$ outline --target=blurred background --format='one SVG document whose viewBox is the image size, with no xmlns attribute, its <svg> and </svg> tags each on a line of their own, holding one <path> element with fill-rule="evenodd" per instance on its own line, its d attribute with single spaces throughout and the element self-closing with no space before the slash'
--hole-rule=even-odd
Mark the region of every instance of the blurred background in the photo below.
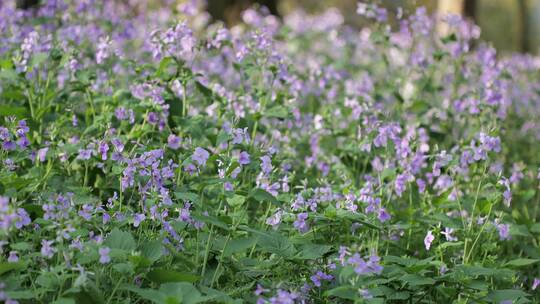
<svg viewBox="0 0 540 304">
<path fill-rule="evenodd" d="M 482 40 L 491 42 L 501 53 L 520 52 L 538 54 L 540 50 L 540 0 L 377 0 L 362 2 L 371 2 L 389 8 L 403 7 L 407 11 L 413 11 L 418 6 L 425 6 L 432 13 L 438 13 L 451 12 L 464 15 L 473 20 L 482 28 Z M 230 25 L 239 22 L 241 11 L 256 2 L 267 7 L 272 13 L 283 16 L 297 9 L 302 9 L 310 13 L 319 13 L 330 7 L 336 7 L 342 12 L 347 23 L 358 26 L 365 25 L 356 13 L 357 0 L 260 0 L 256 1 L 250 0 L 207 0 L 208 10 L 214 19 L 219 19 Z"/>
<path fill-rule="evenodd" d="M 417 6 L 425 6 L 430 13 L 443 13 L 450 12 L 463 15 L 473 20 L 481 29 L 481 39 L 492 43 L 502 54 L 516 52 L 539 54 L 540 48 L 540 0 L 365 0 L 361 2 L 370 2 L 394 10 L 400 7 L 404 8 L 405 13 L 414 11 Z M 334 7 L 340 10 L 348 24 L 359 27 L 369 25 L 356 14 L 357 0 L 143 0 L 150 5 L 160 3 L 178 4 L 189 1 L 205 1 L 208 12 L 214 20 L 221 20 L 231 26 L 241 21 L 241 12 L 255 4 L 266 7 L 274 15 L 283 16 L 295 10 L 300 9 L 313 14 L 320 13 L 329 8 Z M 41 0 L 16 0 L 18 8 L 28 8 L 37 5 Z M 140 1 L 138 0 L 117 0 L 121 1 Z M 0 4 L 5 0 L 0 0 Z"/>
</svg>

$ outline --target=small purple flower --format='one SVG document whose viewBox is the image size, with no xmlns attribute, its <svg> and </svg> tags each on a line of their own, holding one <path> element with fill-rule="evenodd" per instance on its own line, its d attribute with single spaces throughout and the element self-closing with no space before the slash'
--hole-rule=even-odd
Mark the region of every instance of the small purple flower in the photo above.
<svg viewBox="0 0 540 304">
<path fill-rule="evenodd" d="M 146 218 L 145 214 L 138 213 L 140 214 L 135 214 L 133 220 L 134 220 L 133 225 L 134 227 L 138 227 L 139 226 L 141 222 L 143 222 Z"/>
<path fill-rule="evenodd" d="M 264 174 L 266 175 L 270 174 L 273 168 L 271 161 L 271 158 L 267 155 L 260 157 L 261 163 L 261 168 Z"/>
<path fill-rule="evenodd" d="M 30 143 L 27 137 L 25 136 L 21 136 L 17 141 L 17 145 L 22 149 L 24 149 L 30 145 Z"/>
<path fill-rule="evenodd" d="M 77 159 L 86 160 L 90 159 L 92 155 L 92 150 L 88 149 L 80 149 L 78 154 Z"/>
<path fill-rule="evenodd" d="M 9 264 L 10 263 L 15 263 L 19 261 L 19 257 L 17 255 L 17 251 L 10 251 L 8 259 Z"/>
<path fill-rule="evenodd" d="M 37 155 L 38 158 L 40 162 L 44 162 L 46 160 L 46 156 L 49 149 L 48 147 L 44 147 L 44 148 L 38 150 Z"/>
<path fill-rule="evenodd" d="M 250 156 L 248 152 L 244 151 L 242 151 L 239 155 L 239 164 L 242 165 L 246 165 L 250 163 Z"/>
<path fill-rule="evenodd" d="M 510 225 L 508 224 L 496 224 L 496 227 L 498 231 L 500 240 L 507 240 L 511 239 L 509 232 Z"/>
<path fill-rule="evenodd" d="M 442 231 L 441 234 L 443 234 L 445 236 L 447 241 L 452 242 L 459 240 L 456 238 L 458 237 L 453 236 L 454 230 L 453 228 L 445 227 L 445 231 Z"/>
<path fill-rule="evenodd" d="M 424 243 L 426 250 L 430 250 L 431 245 L 435 238 L 433 235 L 431 230 L 429 231 L 428 231 L 424 239 Z"/>
<path fill-rule="evenodd" d="M 262 285 L 258 284 L 257 283 L 257 287 L 255 291 L 254 290 L 254 294 L 258 296 L 264 293 L 266 293 L 270 291 L 269 289 L 265 289 Z"/>
<path fill-rule="evenodd" d="M 16 143 L 8 140 L 9 141 L 4 141 L 2 145 L 2 148 L 7 151 L 12 151 L 16 149 Z"/>
<path fill-rule="evenodd" d="M 192 160 L 196 162 L 199 166 L 205 166 L 207 161 L 209 157 L 209 152 L 206 150 L 200 147 L 197 147 L 194 152 L 192 156 Z"/>
<path fill-rule="evenodd" d="M 281 222 L 283 211 L 279 210 L 271 216 L 267 218 L 266 223 L 267 224 L 273 226 L 274 229 L 277 229 L 277 227 Z"/>
<path fill-rule="evenodd" d="M 47 258 L 52 258 L 54 254 L 56 251 L 57 250 L 50 245 L 52 245 L 54 241 L 52 241 L 42 240 L 41 243 L 42 246 L 41 251 L 41 255 Z"/>
<path fill-rule="evenodd" d="M 232 183 L 229 182 L 225 182 L 224 185 L 224 189 L 225 191 L 229 191 L 229 192 L 234 190 L 234 188 L 232 184 Z"/>
<path fill-rule="evenodd" d="M 110 255 L 109 257 L 110 250 L 111 249 L 107 247 L 103 247 L 99 249 L 99 253 L 100 257 L 99 262 L 102 264 L 106 264 L 110 262 L 111 260 Z"/>
<path fill-rule="evenodd" d="M 98 148 L 100 155 L 101 153 L 102 160 L 107 160 L 107 153 L 109 149 L 109 145 L 104 141 L 101 141 L 99 144 L 99 148 Z"/>
<path fill-rule="evenodd" d="M 302 233 L 306 233 L 309 229 L 309 225 L 306 222 L 307 217 L 308 219 L 308 213 L 306 212 L 302 213 L 300 213 L 297 215 L 297 219 L 293 224 L 293 225 L 298 231 Z"/>
<path fill-rule="evenodd" d="M 532 286 L 532 290 L 536 290 L 537 288 L 540 284 L 540 278 L 534 278 Z"/>
<path fill-rule="evenodd" d="M 168 145 L 171 149 L 176 150 L 180 148 L 180 146 L 182 139 L 179 137 L 173 134 L 170 134 L 168 137 L 167 142 L 168 140 Z"/>
<path fill-rule="evenodd" d="M 315 274 L 310 277 L 311 281 L 313 282 L 316 287 L 320 287 L 322 285 L 321 280 L 324 280 L 329 281 L 333 279 L 333 276 L 325 273 L 321 271 L 317 271 Z"/>
<path fill-rule="evenodd" d="M 378 218 L 380 222 L 385 222 L 391 218 L 390 214 L 387 212 L 385 208 L 380 208 L 378 214 Z"/>
</svg>

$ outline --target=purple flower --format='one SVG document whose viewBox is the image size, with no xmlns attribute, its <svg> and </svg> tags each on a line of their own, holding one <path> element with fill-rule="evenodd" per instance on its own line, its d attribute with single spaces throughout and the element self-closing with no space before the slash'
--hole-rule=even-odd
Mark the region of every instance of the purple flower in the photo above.
<svg viewBox="0 0 540 304">
<path fill-rule="evenodd" d="M 110 250 L 111 249 L 107 247 L 103 247 L 99 249 L 99 253 L 100 257 L 99 262 L 102 264 L 106 264 L 110 262 L 111 260 L 110 255 L 109 257 Z"/>
<path fill-rule="evenodd" d="M 168 137 L 167 142 L 168 140 L 168 145 L 171 149 L 176 150 L 180 148 L 180 146 L 182 139 L 179 137 L 173 134 L 170 134 Z"/>
<path fill-rule="evenodd" d="M 500 240 L 507 240 L 511 239 L 509 232 L 510 225 L 508 224 L 495 224 L 498 231 Z"/>
<path fill-rule="evenodd" d="M 532 286 L 532 290 L 536 290 L 536 289 L 540 284 L 540 278 L 534 278 Z"/>
<path fill-rule="evenodd" d="M 99 39 L 99 42 L 97 46 L 96 57 L 96 61 L 98 64 L 102 64 L 110 55 L 110 50 L 111 42 L 109 37 L 107 36 L 108 37 L 103 37 Z"/>
<path fill-rule="evenodd" d="M 17 141 L 17 145 L 22 149 L 23 149 L 30 145 L 30 143 L 27 137 L 25 136 L 21 136 Z"/>
<path fill-rule="evenodd" d="M 3 141 L 4 141 L 10 138 L 10 134 L 9 131 L 6 127 L 0 126 L 0 140 Z"/>
<path fill-rule="evenodd" d="M 325 280 L 329 281 L 333 279 L 333 276 L 325 273 L 321 271 L 317 271 L 315 274 L 310 277 L 311 281 L 313 282 L 316 287 L 320 287 L 322 284 L 321 285 L 321 280 Z"/>
<path fill-rule="evenodd" d="M 239 155 L 239 164 L 242 165 L 246 165 L 250 163 L 250 156 L 248 152 L 244 151 L 242 151 Z"/>
<path fill-rule="evenodd" d="M 264 293 L 266 293 L 270 291 L 269 289 L 265 289 L 262 285 L 258 284 L 257 283 L 257 287 L 255 291 L 254 290 L 254 294 L 258 296 Z"/>
<path fill-rule="evenodd" d="M 19 261 L 19 257 L 17 255 L 17 251 L 10 251 L 8 259 L 9 264 L 10 263 L 15 263 Z"/>
<path fill-rule="evenodd" d="M 384 222 L 390 219 L 391 217 L 389 213 L 387 212 L 385 208 L 380 208 L 378 214 L 378 218 L 380 222 Z"/>
<path fill-rule="evenodd" d="M 441 234 L 443 234 L 446 238 L 447 241 L 452 242 L 459 240 L 454 236 L 452 234 L 454 233 L 454 229 L 447 227 L 445 227 L 445 231 L 442 231 Z"/>
<path fill-rule="evenodd" d="M 101 154 L 102 160 L 107 160 L 107 153 L 109 149 L 109 145 L 104 141 L 100 141 L 98 149 L 100 154 Z"/>
<path fill-rule="evenodd" d="M 2 145 L 2 148 L 7 151 L 11 151 L 16 149 L 16 145 L 15 142 L 11 141 L 7 140 L 9 141 L 4 141 Z"/>
<path fill-rule="evenodd" d="M 279 289 L 277 292 L 277 295 L 269 299 L 270 303 L 273 304 L 294 304 L 296 299 L 299 297 L 298 294 Z"/>
<path fill-rule="evenodd" d="M 293 225 L 298 231 L 302 233 L 306 233 L 309 229 L 309 225 L 307 224 L 305 220 L 308 218 L 308 214 L 309 213 L 305 212 L 297 215 L 297 219 L 293 224 Z"/>
<path fill-rule="evenodd" d="M 41 162 L 44 162 L 46 160 L 46 156 L 49 149 L 48 147 L 44 147 L 46 148 L 39 149 L 37 153 L 38 160 Z"/>
<path fill-rule="evenodd" d="M 278 210 L 271 216 L 266 220 L 266 224 L 273 226 L 274 229 L 277 229 L 277 227 L 281 222 L 283 211 L 279 210 Z"/>
<path fill-rule="evenodd" d="M 424 243 L 426 250 L 430 250 L 431 245 L 435 238 L 432 233 L 432 231 L 428 231 L 424 239 Z"/>
<path fill-rule="evenodd" d="M 267 155 L 260 157 L 261 163 L 261 168 L 264 174 L 266 175 L 270 174 L 273 168 L 271 161 L 271 158 Z"/>
<path fill-rule="evenodd" d="M 232 183 L 229 182 L 225 182 L 224 185 L 224 189 L 225 191 L 229 191 L 229 192 L 234 190 L 234 188 L 232 184 Z"/>
<path fill-rule="evenodd" d="M 205 166 L 207 161 L 209 157 L 209 152 L 204 149 L 200 147 L 197 147 L 194 152 L 192 156 L 192 160 L 196 162 L 199 166 Z"/>
<path fill-rule="evenodd" d="M 21 208 L 18 208 L 16 212 L 18 218 L 15 223 L 15 227 L 18 229 L 21 229 L 22 227 L 30 225 L 31 221 L 31 219 L 25 209 Z"/>
<path fill-rule="evenodd" d="M 56 251 L 57 250 L 50 245 L 52 245 L 54 241 L 52 241 L 42 240 L 41 243 L 42 247 L 41 250 L 41 255 L 47 258 L 52 258 L 54 254 Z"/>
<path fill-rule="evenodd" d="M 86 160 L 90 159 L 93 151 L 90 149 L 80 149 L 78 154 L 77 159 Z"/>
<path fill-rule="evenodd" d="M 133 220 L 134 220 L 133 225 L 134 227 L 138 227 L 142 221 L 144 221 L 146 218 L 145 214 L 144 214 L 138 213 L 140 214 L 135 214 Z"/>
</svg>

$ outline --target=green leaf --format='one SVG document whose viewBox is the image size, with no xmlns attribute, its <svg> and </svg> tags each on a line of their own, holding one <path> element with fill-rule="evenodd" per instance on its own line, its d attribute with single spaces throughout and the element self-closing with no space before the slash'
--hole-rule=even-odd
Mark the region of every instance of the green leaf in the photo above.
<svg viewBox="0 0 540 304">
<path fill-rule="evenodd" d="M 1 105 L 0 108 L 0 116 L 14 116 L 20 119 L 21 118 L 25 118 L 27 113 L 27 109 L 25 107 L 21 107 L 5 105 Z"/>
<path fill-rule="evenodd" d="M 58 298 L 58 299 L 52 302 L 52 304 L 76 304 L 75 300 L 71 298 Z"/>
<path fill-rule="evenodd" d="M 192 283 L 197 281 L 200 277 L 197 275 L 189 273 L 182 272 L 161 268 L 150 271 L 147 275 L 148 279 L 152 281 L 157 283 L 178 282 L 188 282 Z"/>
<path fill-rule="evenodd" d="M 129 263 L 119 263 L 114 265 L 113 264 L 113 269 L 122 274 L 132 274 L 134 273 L 134 269 L 133 264 Z"/>
<path fill-rule="evenodd" d="M 170 57 L 166 57 L 161 60 L 158 68 L 155 73 L 155 76 L 159 78 L 161 78 L 163 75 L 167 70 L 171 63 L 172 62 L 174 62 L 172 58 Z"/>
<path fill-rule="evenodd" d="M 518 298 L 522 298 L 527 297 L 530 295 L 520 290 L 508 289 L 505 290 L 496 290 L 492 291 L 488 294 L 488 298 L 497 303 L 507 300 L 517 300 Z"/>
<path fill-rule="evenodd" d="M 140 251 L 142 256 L 146 257 L 148 259 L 152 262 L 156 261 L 162 256 L 163 252 L 163 247 L 162 242 L 158 240 L 156 240 L 152 241 L 144 242 L 140 247 Z"/>
<path fill-rule="evenodd" d="M 508 262 L 503 265 L 506 266 L 520 267 L 529 265 L 534 264 L 540 261 L 539 259 L 532 259 L 524 258 L 520 258 Z"/>
<path fill-rule="evenodd" d="M 0 262 L 0 275 L 1 275 L 10 271 L 14 270 L 23 269 L 26 267 L 25 263 L 21 262 L 13 263 L 6 262 L 2 262 L 1 264 Z"/>
<path fill-rule="evenodd" d="M 300 247 L 300 251 L 295 257 L 295 258 L 309 260 L 321 258 L 325 254 L 331 250 L 332 246 L 327 245 L 311 244 L 305 244 Z"/>
<path fill-rule="evenodd" d="M 199 202 L 199 196 L 196 194 L 192 192 L 176 192 L 174 193 L 176 198 L 185 201 L 189 201 L 195 203 Z"/>
<path fill-rule="evenodd" d="M 238 253 L 246 250 L 250 248 L 255 244 L 257 243 L 258 237 L 252 236 L 254 237 L 249 237 L 245 238 L 237 239 L 230 240 L 223 253 L 224 257 L 228 257 L 236 253 Z"/>
<path fill-rule="evenodd" d="M 265 202 L 263 201 L 269 202 L 275 205 L 280 205 L 279 201 L 273 196 L 271 194 L 264 190 L 259 188 L 255 188 L 250 192 L 249 196 L 260 202 Z"/>
<path fill-rule="evenodd" d="M 221 219 L 214 216 L 208 215 L 209 216 L 199 215 L 192 215 L 192 218 L 197 219 L 195 220 L 201 221 L 205 223 L 210 224 L 223 229 L 226 230 L 230 230 L 229 225 L 221 220 Z"/>
<path fill-rule="evenodd" d="M 287 108 L 277 105 L 279 106 L 276 106 L 272 107 L 265 111 L 264 116 L 268 117 L 283 118 L 287 118 L 289 113 L 287 109 Z"/>
<path fill-rule="evenodd" d="M 351 286 L 340 286 L 329 290 L 324 293 L 328 297 L 336 297 L 344 299 L 353 300 L 357 299 L 359 297 L 357 289 Z"/>
<path fill-rule="evenodd" d="M 260 237 L 258 244 L 262 249 L 264 251 L 288 258 L 292 258 L 296 253 L 296 249 L 293 245 L 288 238 L 278 233 L 269 233 L 268 235 Z"/>
<path fill-rule="evenodd" d="M 115 227 L 106 239 L 104 243 L 107 246 L 112 249 L 119 249 L 127 251 L 132 251 L 136 249 L 136 243 L 133 237 L 129 232 L 124 232 Z"/>
<path fill-rule="evenodd" d="M 238 207 L 244 204 L 246 198 L 244 197 L 246 196 L 236 195 L 236 193 L 233 197 L 229 198 L 227 198 L 227 202 L 232 206 L 234 207 Z"/>
<path fill-rule="evenodd" d="M 144 289 L 133 286 L 124 286 L 123 289 L 131 291 L 137 294 L 142 298 L 159 304 L 195 304 L 204 302 L 214 298 L 215 297 L 204 297 L 192 284 L 185 282 L 181 282 L 179 283 L 168 283 L 162 284 L 159 290 Z"/>
<path fill-rule="evenodd" d="M 405 275 L 400 278 L 399 279 L 404 282 L 411 286 L 430 285 L 434 284 L 436 281 L 431 278 L 427 277 L 423 277 L 419 275 L 413 274 L 409 274 Z"/>
<path fill-rule="evenodd" d="M 34 299 L 36 296 L 32 290 L 26 290 L 22 291 L 5 291 L 5 292 L 9 298 L 14 299 Z"/>
</svg>

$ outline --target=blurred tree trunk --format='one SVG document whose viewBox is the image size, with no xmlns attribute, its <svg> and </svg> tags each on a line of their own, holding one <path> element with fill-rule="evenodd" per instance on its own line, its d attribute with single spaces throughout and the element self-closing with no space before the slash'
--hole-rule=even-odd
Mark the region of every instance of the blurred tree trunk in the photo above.
<svg viewBox="0 0 540 304">
<path fill-rule="evenodd" d="M 442 14 L 446 14 L 450 13 L 457 14 L 464 16 L 470 19 L 475 22 L 477 17 L 477 0 L 439 0 L 438 2 L 437 9 L 438 13 Z"/>
<path fill-rule="evenodd" d="M 16 3 L 16 7 L 20 9 L 28 9 L 32 7 L 36 6 L 39 4 L 39 0 L 17 0 Z"/>
<path fill-rule="evenodd" d="M 477 15 L 477 0 L 464 0 L 463 3 L 463 15 L 471 20 L 476 23 Z"/>
<path fill-rule="evenodd" d="M 526 53 L 530 51 L 530 46 L 529 42 L 530 36 L 529 22 L 528 1 L 526 0 L 518 0 L 519 10 L 519 19 L 521 23 L 520 26 L 521 35 L 520 36 L 520 51 Z"/>
<path fill-rule="evenodd" d="M 223 20 L 226 24 L 231 25 L 238 23 L 241 20 L 241 12 L 255 4 L 266 7 L 271 14 L 278 16 L 278 0 L 208 0 L 207 9 L 211 16 L 216 20 Z"/>
</svg>

